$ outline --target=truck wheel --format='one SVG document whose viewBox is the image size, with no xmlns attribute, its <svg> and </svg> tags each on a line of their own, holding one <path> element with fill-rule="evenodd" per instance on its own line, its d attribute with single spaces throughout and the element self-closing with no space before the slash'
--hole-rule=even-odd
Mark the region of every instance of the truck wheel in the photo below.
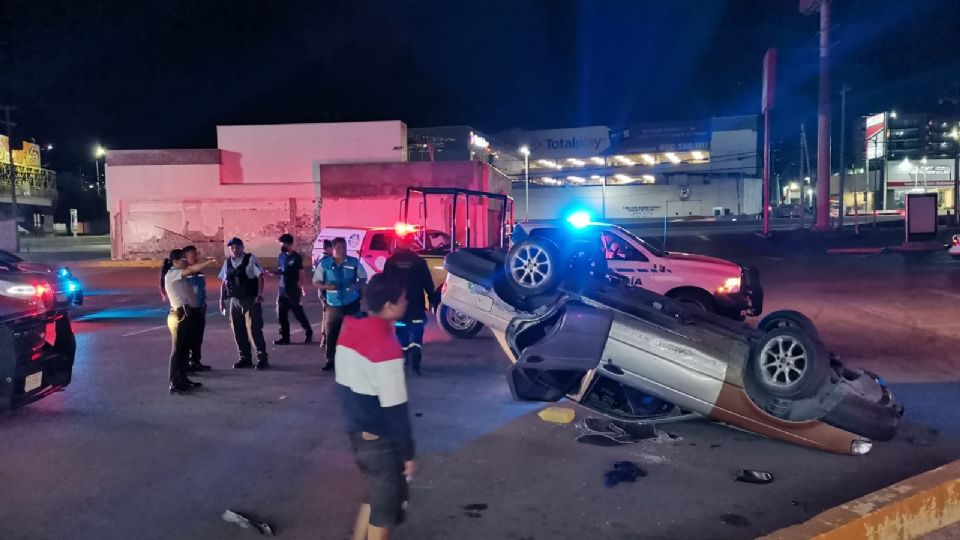
<svg viewBox="0 0 960 540">
<path fill-rule="evenodd" d="M 504 263 L 507 280 L 511 287 L 523 296 L 534 296 L 546 293 L 558 285 L 563 273 L 562 268 L 561 254 L 559 248 L 551 240 L 537 236 L 532 236 L 514 245 L 509 252 Z"/>
<path fill-rule="evenodd" d="M 693 289 L 679 290 L 669 296 L 683 304 L 711 313 L 715 312 L 714 302 L 711 296 L 704 291 Z"/>
<path fill-rule="evenodd" d="M 761 332 L 766 333 L 778 328 L 796 328 L 805 332 L 809 335 L 819 339 L 819 334 L 813 321 L 798 311 L 790 310 L 779 310 L 769 314 L 762 318 L 757 327 Z"/>
<path fill-rule="evenodd" d="M 829 377 L 831 371 L 828 354 L 819 340 L 796 328 L 775 328 L 765 334 L 758 343 L 752 363 L 755 375 L 764 389 L 772 396 L 790 399 L 801 399 L 813 396 L 820 390 Z"/>
<path fill-rule="evenodd" d="M 473 318 L 466 316 L 455 310 L 445 305 L 441 304 L 438 313 L 438 322 L 441 328 L 450 336 L 459 339 L 468 339 L 474 337 L 483 328 L 483 324 Z"/>
</svg>

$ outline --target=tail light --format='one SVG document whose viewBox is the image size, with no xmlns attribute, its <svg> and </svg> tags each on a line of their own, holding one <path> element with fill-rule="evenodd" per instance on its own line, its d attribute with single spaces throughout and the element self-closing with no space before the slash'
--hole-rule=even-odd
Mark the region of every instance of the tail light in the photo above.
<svg viewBox="0 0 960 540">
<path fill-rule="evenodd" d="M 956 247 L 956 246 L 960 246 L 960 235 L 954 235 L 952 239 L 952 245 Z"/>
</svg>

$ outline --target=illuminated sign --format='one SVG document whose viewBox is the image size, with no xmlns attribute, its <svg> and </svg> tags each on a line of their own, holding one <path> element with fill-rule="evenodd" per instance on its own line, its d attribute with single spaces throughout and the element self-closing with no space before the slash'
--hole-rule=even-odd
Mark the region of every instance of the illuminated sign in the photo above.
<svg viewBox="0 0 960 540">
<path fill-rule="evenodd" d="M 572 158 L 581 157 L 588 158 L 599 155 L 610 147 L 610 130 L 605 126 L 593 126 L 582 128 L 528 131 L 523 134 L 530 149 L 532 158 Z"/>
<path fill-rule="evenodd" d="M 889 162 L 887 166 L 888 187 L 953 187 L 953 180 L 954 162 L 950 159 L 930 159 L 925 163 L 914 161 L 905 161 Z"/>
<path fill-rule="evenodd" d="M 886 113 L 880 113 L 875 115 L 868 117 L 866 121 L 866 141 L 867 155 L 868 159 L 883 158 L 885 151 Z"/>
<path fill-rule="evenodd" d="M 476 147 L 485 149 L 485 148 L 489 147 L 489 142 L 483 137 L 475 133 L 470 133 L 470 142 L 471 146 L 475 146 Z"/>
</svg>

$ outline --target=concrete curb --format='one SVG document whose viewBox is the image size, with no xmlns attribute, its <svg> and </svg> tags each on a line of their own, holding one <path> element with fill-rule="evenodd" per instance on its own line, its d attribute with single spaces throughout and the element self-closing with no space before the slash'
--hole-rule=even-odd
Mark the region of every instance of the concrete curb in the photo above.
<svg viewBox="0 0 960 540">
<path fill-rule="evenodd" d="M 954 461 L 824 512 L 803 523 L 777 531 L 758 540 L 862 540 L 913 539 L 960 522 L 960 461 Z"/>
</svg>

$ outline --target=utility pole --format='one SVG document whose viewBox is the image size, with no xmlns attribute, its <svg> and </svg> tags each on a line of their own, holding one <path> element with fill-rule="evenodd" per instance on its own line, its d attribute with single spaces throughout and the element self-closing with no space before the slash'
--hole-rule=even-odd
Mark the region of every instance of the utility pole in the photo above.
<svg viewBox="0 0 960 540">
<path fill-rule="evenodd" d="M 13 126 L 15 125 L 11 120 L 11 112 L 16 110 L 16 107 L 5 105 L 0 105 L 0 109 L 3 109 L 5 114 L 5 122 L 8 141 L 8 160 L 9 174 L 11 185 L 11 211 L 14 224 L 14 231 L 16 251 L 19 252 L 20 248 L 19 231 L 19 215 L 16 190 L 16 179 L 17 175 L 15 166 L 13 160 Z"/>
<path fill-rule="evenodd" d="M 830 110 L 830 64 L 829 57 L 830 41 L 829 37 L 831 0 L 799 0 L 799 8 L 801 13 L 808 15 L 819 11 L 820 18 L 819 47 L 819 86 L 817 172 L 816 177 L 818 198 L 816 207 L 815 230 L 824 231 L 829 230 L 830 214 L 830 173 L 831 169 L 830 142 L 831 123 Z"/>
<path fill-rule="evenodd" d="M 841 122 L 840 145 L 840 164 L 838 218 L 838 227 L 841 231 L 844 223 L 845 207 L 844 209 L 845 193 L 845 181 L 846 177 L 845 156 L 845 114 L 846 94 L 852 88 L 844 83 L 841 92 Z"/>
</svg>

